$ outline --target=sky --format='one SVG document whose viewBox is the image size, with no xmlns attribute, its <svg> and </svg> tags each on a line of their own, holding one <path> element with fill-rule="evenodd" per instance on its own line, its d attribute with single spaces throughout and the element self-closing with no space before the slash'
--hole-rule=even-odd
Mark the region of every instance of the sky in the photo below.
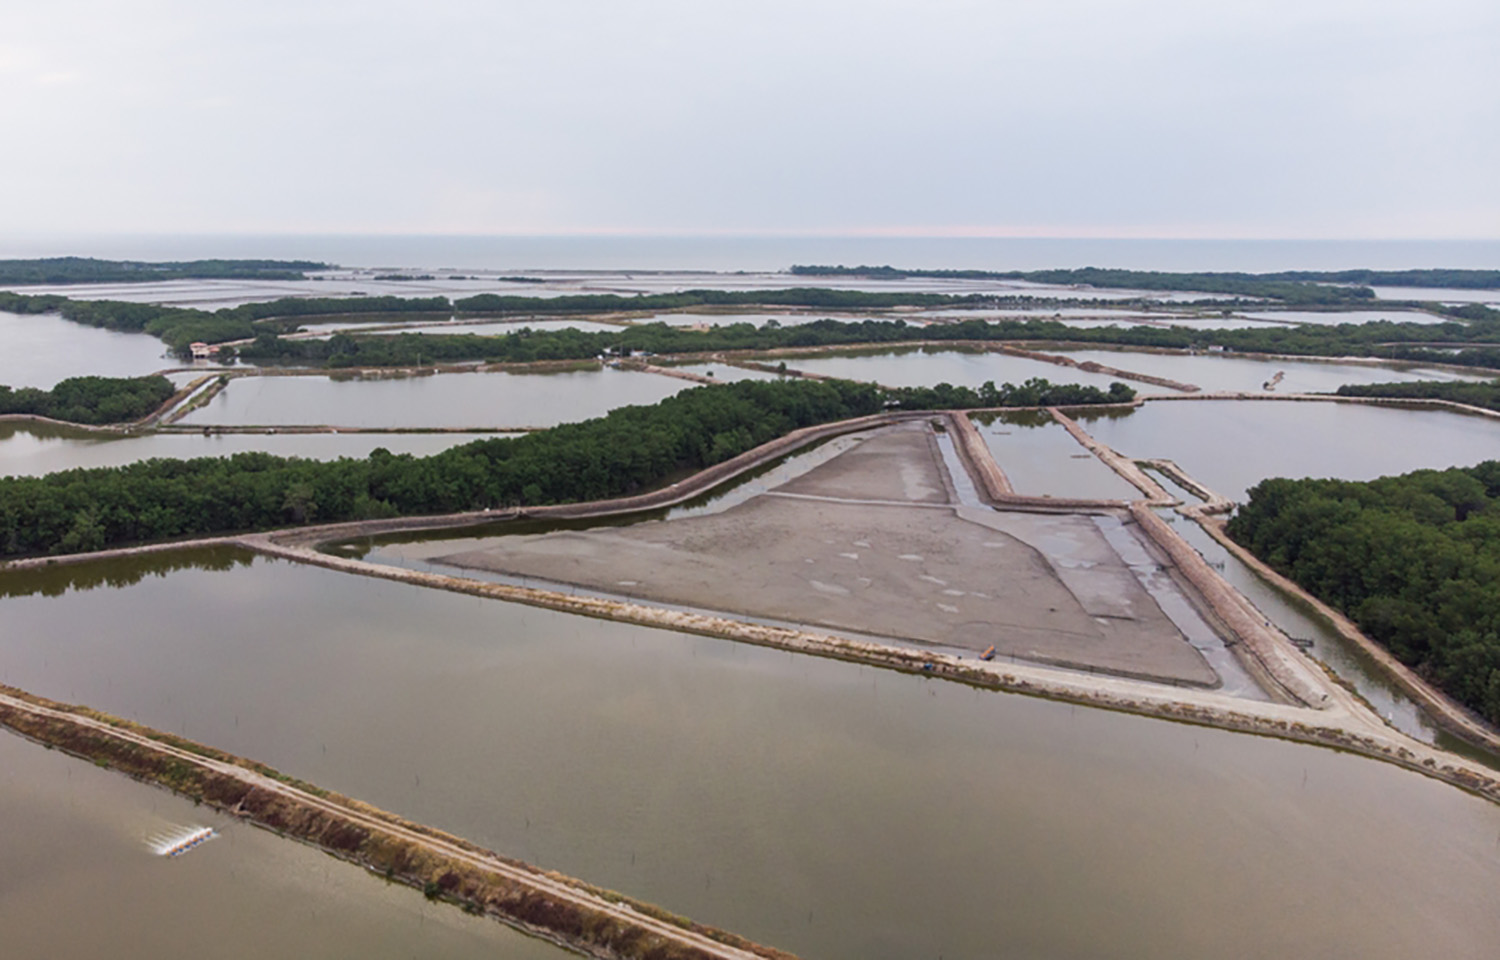
<svg viewBox="0 0 1500 960">
<path fill-rule="evenodd" d="M 1492 0 L 920 0 L 523 0 L 391 2 L 164 0 L 11 0 L 0 7 L 0 233 L 235 233 L 1336 238 L 1500 238 L 1500 4 Z"/>
</svg>

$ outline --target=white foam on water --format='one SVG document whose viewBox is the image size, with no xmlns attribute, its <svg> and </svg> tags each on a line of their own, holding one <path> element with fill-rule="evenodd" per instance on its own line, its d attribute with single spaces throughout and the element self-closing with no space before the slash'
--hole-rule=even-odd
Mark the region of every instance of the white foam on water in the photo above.
<svg viewBox="0 0 1500 960">
<path fill-rule="evenodd" d="M 149 848 L 156 856 L 175 857 L 187 852 L 218 836 L 212 827 L 182 826 L 163 833 L 155 834 L 146 839 Z"/>
</svg>

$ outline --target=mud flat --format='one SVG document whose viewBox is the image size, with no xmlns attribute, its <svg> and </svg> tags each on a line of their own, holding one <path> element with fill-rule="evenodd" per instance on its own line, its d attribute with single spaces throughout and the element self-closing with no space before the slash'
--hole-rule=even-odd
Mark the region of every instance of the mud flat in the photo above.
<svg viewBox="0 0 1500 960">
<path fill-rule="evenodd" d="M 849 450 L 787 484 L 717 514 L 608 528 L 497 537 L 480 549 L 430 558 L 441 564 L 577 586 L 602 593 L 979 653 L 993 645 L 999 655 L 1178 683 L 1215 687 L 1219 677 L 1153 598 L 1108 539 L 1131 535 L 1120 517 L 1011 513 L 953 505 L 930 430 L 920 421 L 868 433 Z"/>
</svg>

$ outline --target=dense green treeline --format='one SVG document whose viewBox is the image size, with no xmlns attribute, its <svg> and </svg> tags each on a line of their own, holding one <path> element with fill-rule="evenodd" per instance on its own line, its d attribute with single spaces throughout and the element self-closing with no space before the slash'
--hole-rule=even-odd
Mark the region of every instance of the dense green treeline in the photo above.
<svg viewBox="0 0 1500 960">
<path fill-rule="evenodd" d="M 446 296 L 415 298 L 395 296 L 372 297 L 312 298 L 289 297 L 267 302 L 246 304 L 223 311 L 254 320 L 284 317 L 298 317 L 320 315 L 438 313 L 451 315 L 452 305 Z"/>
<path fill-rule="evenodd" d="M 163 307 L 154 305 L 113 301 L 82 301 L 68 300 L 57 307 L 59 313 L 66 319 L 92 326 L 127 332 L 139 332 L 158 337 L 174 352 L 185 356 L 190 344 L 198 341 L 214 343 L 253 337 L 256 332 L 248 318 L 231 312 L 212 313 L 195 309 Z"/>
<path fill-rule="evenodd" d="M 933 307 L 976 305 L 991 303 L 995 298 L 984 295 L 954 295 L 904 292 L 882 293 L 805 287 L 776 290 L 725 291 L 721 290 L 692 290 L 675 293 L 626 296 L 611 294 L 589 294 L 554 297 L 533 297 L 493 294 L 482 294 L 454 301 L 454 307 L 461 313 L 487 315 L 514 313 L 535 314 L 577 314 L 653 310 L 677 310 L 702 306 L 794 306 L 833 309 L 882 309 L 904 306 Z"/>
<path fill-rule="evenodd" d="M 718 463 L 798 428 L 873 413 L 895 406 L 911 409 L 1047 403 L 1096 403 L 1129 400 L 1134 392 L 1117 383 L 1108 391 L 1032 380 L 1020 386 L 987 384 L 978 391 L 946 386 L 884 392 L 869 383 L 795 380 L 750 381 L 688 389 L 653 406 L 624 407 L 599 418 L 518 437 L 481 440 L 423 458 L 377 450 L 367 458 L 319 462 L 254 453 L 184 461 L 157 459 L 114 468 L 76 469 L 38 477 L 0 478 L 0 556 L 87 551 L 128 543 L 279 527 L 296 524 L 451 512 L 483 508 L 585 501 L 641 493 L 677 476 Z"/>
<path fill-rule="evenodd" d="M 62 380 L 51 389 L 0 387 L 0 414 L 25 414 L 90 425 L 122 423 L 141 419 L 162 405 L 176 390 L 166 377 L 111 378 L 88 376 Z"/>
<path fill-rule="evenodd" d="M 257 332 L 246 316 L 226 311 L 215 313 L 194 309 L 109 300 L 74 300 L 58 295 L 29 295 L 0 291 L 0 311 L 24 314 L 58 313 L 68 320 L 91 326 L 118 331 L 146 333 L 160 338 L 175 352 L 185 356 L 189 344 L 196 341 L 213 343 L 254 337 Z"/>
<path fill-rule="evenodd" d="M 1006 383 L 997 388 L 993 381 L 986 382 L 977 390 L 967 387 L 941 383 L 933 387 L 912 387 L 890 388 L 884 391 L 885 405 L 890 408 L 912 410 L 1061 406 L 1127 403 L 1135 399 L 1136 391 L 1120 381 L 1112 383 L 1107 391 L 1096 387 L 1073 384 L 1053 384 L 1043 378 L 1032 378 L 1019 385 Z"/>
<path fill-rule="evenodd" d="M 74 257 L 0 260 L 0 284 L 42 284 L 144 282 L 178 279 L 223 279 L 306 280 L 305 271 L 327 269 L 330 265 L 309 261 L 249 260 L 206 260 L 163 262 L 119 261 Z"/>
<path fill-rule="evenodd" d="M 1485 382 L 1420 381 L 1341 386 L 1337 391 L 1338 395 L 1358 397 L 1378 397 L 1400 399 L 1441 399 L 1483 408 L 1500 411 L 1500 380 Z"/>
<path fill-rule="evenodd" d="M 851 276 L 896 280 L 910 277 L 948 279 L 1021 279 L 1036 282 L 1092 282 L 1068 278 L 1102 274 L 1142 278 L 1140 283 L 1132 282 L 1123 286 L 1138 289 L 1162 289 L 1158 286 L 1144 287 L 1144 283 L 1181 282 L 1185 285 L 1168 289 L 1199 290 L 1203 287 L 1186 285 L 1189 281 L 1165 281 L 1161 278 L 1191 278 L 1212 277 L 1270 281 L 1282 281 L 1424 288 L 1485 289 L 1500 288 L 1500 270 L 1440 268 L 1389 270 L 1356 269 L 1332 271 L 1285 271 L 1256 274 L 1246 273 L 1165 273 L 1087 268 L 1071 270 L 1011 271 L 933 269 L 927 270 L 864 266 L 859 267 L 799 265 L 791 268 L 793 275 L 816 276 Z"/>
<path fill-rule="evenodd" d="M 327 340 L 283 340 L 266 333 L 240 351 L 243 358 L 263 362 L 326 363 L 331 366 L 385 366 L 464 361 L 523 362 L 590 358 L 609 352 L 643 351 L 656 354 L 808 348 L 852 344 L 891 345 L 921 341 L 1033 341 L 1185 349 L 1220 346 L 1237 351 L 1312 356 L 1361 356 L 1500 369 L 1500 320 L 1431 324 L 1374 323 L 1233 330 L 1168 327 L 1071 327 L 1055 321 L 971 320 L 949 324 L 913 325 L 901 320 L 840 321 L 828 319 L 790 326 L 742 323 L 695 330 L 660 323 L 635 325 L 615 331 L 587 333 L 576 330 L 538 331 L 523 327 L 515 333 L 496 336 L 404 333 L 392 336 L 335 336 Z M 1475 348 L 1454 353 L 1419 345 L 1434 339 L 1453 342 L 1475 341 Z"/>
<path fill-rule="evenodd" d="M 577 359 L 613 349 L 642 350 L 657 353 L 910 342 L 914 340 L 1046 340 L 1174 348 L 1220 346 L 1235 350 L 1313 356 L 1355 355 L 1500 368 L 1500 312 L 1477 304 L 1442 309 L 1455 320 L 1433 324 L 1381 322 L 1358 324 L 1282 326 L 1239 330 L 1150 327 L 1073 327 L 1047 320 L 966 321 L 917 327 L 900 320 L 820 321 L 783 327 L 771 321 L 759 328 L 747 323 L 723 325 L 702 332 L 651 323 L 582 337 L 571 331 L 532 332 L 494 337 L 467 335 L 428 335 L 423 339 L 373 337 L 333 342 L 275 342 L 271 336 L 295 326 L 297 317 L 353 315 L 406 320 L 418 314 L 446 315 L 459 306 L 470 312 L 552 315 L 615 309 L 672 309 L 706 303 L 817 306 L 845 309 L 924 305 L 969 306 L 996 302 L 994 298 L 909 294 L 876 294 L 810 288 L 775 291 L 732 292 L 706 291 L 636 297 L 594 296 L 543 298 L 484 295 L 450 304 L 444 297 L 410 299 L 395 297 L 290 299 L 209 311 L 113 301 L 73 301 L 56 295 L 34 296 L 0 292 L 0 310 L 24 313 L 56 311 L 71 320 L 105 328 L 154 334 L 183 356 L 190 343 L 259 339 L 242 353 L 247 359 L 331 363 L 338 365 L 397 365 L 421 361 Z M 1430 342 L 1475 345 L 1460 354 L 1448 354 L 1424 345 Z"/>
<path fill-rule="evenodd" d="M 1500 270 L 1435 268 L 1429 269 L 1381 270 L 1361 269 L 1334 271 L 1290 271 L 1260 275 L 1271 279 L 1278 279 L 1362 285 L 1422 288 L 1473 289 L 1489 289 L 1500 288 Z"/>
<path fill-rule="evenodd" d="M 1312 276 L 1294 278 L 1289 275 L 1263 275 L 1243 273 L 1182 273 L 1115 269 L 1087 268 L 1023 271 L 945 270 L 907 270 L 889 267 L 797 265 L 791 268 L 792 274 L 802 276 L 854 276 L 891 280 L 908 278 L 1016 280 L 1053 285 L 1098 287 L 1155 291 L 1190 291 L 1250 298 L 1268 298 L 1299 305 L 1333 305 L 1366 300 L 1374 296 L 1373 291 L 1358 286 L 1334 286 L 1312 282 Z"/>
<path fill-rule="evenodd" d="M 892 280 L 911 278 L 957 279 L 1008 279 L 1041 283 L 1148 290 L 1197 291 L 1252 297 L 1268 297 L 1298 303 L 1335 303 L 1372 298 L 1371 286 L 1471 289 L 1500 289 L 1500 270 L 1438 268 L 1394 270 L 1285 271 L 1255 274 L 1240 272 L 1168 272 L 1091 268 L 1015 271 L 932 269 L 901 269 L 888 266 L 857 266 L 795 265 L 789 272 L 799 276 L 837 276 Z"/>
<path fill-rule="evenodd" d="M 39 478 L 0 478 L 0 555 L 96 550 L 114 544 L 285 526 L 290 524 L 597 499 L 638 493 L 677 475 L 718 463 L 796 428 L 880 411 L 882 399 L 874 387 L 851 382 L 743 382 L 691 389 L 653 406 L 625 407 L 599 418 L 517 438 L 483 439 L 424 459 L 377 450 L 368 458 L 318 462 L 253 453 L 189 460 L 151 460 L 117 468 L 69 470 Z"/>
<path fill-rule="evenodd" d="M 73 300 L 57 295 L 32 296 L 0 291 L 0 311 L 35 314 L 54 311 L 71 321 L 111 330 L 146 333 L 162 339 L 174 352 L 185 356 L 189 345 L 196 341 L 211 343 L 251 339 L 264 330 L 254 323 L 268 317 L 359 314 L 400 315 L 404 320 L 412 314 L 438 312 L 447 317 L 452 309 L 446 297 L 420 298 L 382 297 L 350 298 L 287 298 L 267 303 L 247 304 L 212 312 L 197 309 L 108 300 Z"/>
<path fill-rule="evenodd" d="M 1352 616 L 1362 630 L 1458 701 L 1500 725 L 1500 461 L 1489 461 L 1468 469 L 1430 470 L 1363 483 L 1328 480 L 1267 480 L 1256 486 L 1228 528 L 1231 536 L 1324 601 Z"/>
</svg>

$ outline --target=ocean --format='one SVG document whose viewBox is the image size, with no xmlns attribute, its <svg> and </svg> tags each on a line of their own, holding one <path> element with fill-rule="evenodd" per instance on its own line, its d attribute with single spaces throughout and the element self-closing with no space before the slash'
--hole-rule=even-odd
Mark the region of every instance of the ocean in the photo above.
<svg viewBox="0 0 1500 960">
<path fill-rule="evenodd" d="M 796 264 L 887 265 L 910 268 L 1029 270 L 1088 266 L 1165 271 L 1250 271 L 1421 268 L 1500 268 L 1500 240 L 1236 240 L 876 237 L 592 236 L 287 235 L 114 235 L 0 238 L 0 258 L 22 258 L 69 255 L 154 261 L 217 258 L 311 259 L 351 267 L 395 267 L 439 270 L 778 271 Z"/>
</svg>

